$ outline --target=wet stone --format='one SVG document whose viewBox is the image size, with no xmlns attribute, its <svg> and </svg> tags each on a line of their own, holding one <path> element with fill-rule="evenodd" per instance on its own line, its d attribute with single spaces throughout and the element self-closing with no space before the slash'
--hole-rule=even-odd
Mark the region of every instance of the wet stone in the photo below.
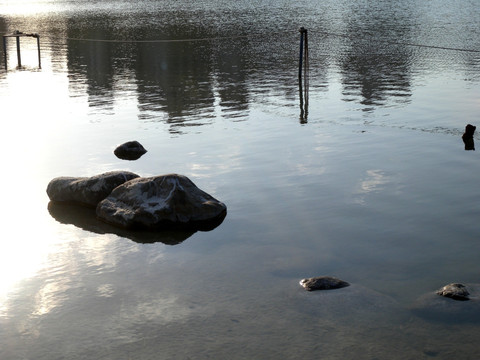
<svg viewBox="0 0 480 360">
<path fill-rule="evenodd" d="M 342 288 L 350 285 L 349 283 L 334 277 L 324 276 L 317 277 L 302 279 L 299 284 L 304 287 L 307 291 L 324 290 L 329 290 Z"/>
<path fill-rule="evenodd" d="M 111 194 L 98 204 L 96 211 L 97 216 L 102 220 L 113 225 L 128 229 L 143 229 L 156 230 L 171 228 L 186 230 L 211 230 L 220 224 L 226 215 L 226 205 L 197 187 L 192 181 L 185 176 L 176 174 L 168 174 L 146 178 L 137 178 L 127 182 L 114 189 Z"/>
<path fill-rule="evenodd" d="M 119 158 L 123 160 L 136 160 L 138 159 L 148 151 L 137 141 L 130 141 L 118 146 L 114 151 L 114 154 Z"/>
<path fill-rule="evenodd" d="M 472 283 L 463 284 L 453 283 L 447 285 L 436 291 L 429 292 L 416 299 L 410 307 L 411 311 L 418 316 L 430 321 L 450 323 L 480 323 L 480 284 Z"/>
<path fill-rule="evenodd" d="M 440 289 L 436 292 L 438 295 L 450 298 L 457 300 L 464 301 L 469 300 L 469 295 L 470 295 L 467 289 L 464 285 L 457 283 L 453 283 L 445 286 Z"/>
<path fill-rule="evenodd" d="M 47 187 L 47 193 L 51 201 L 71 203 L 81 205 L 92 207 L 96 207 L 98 203 L 104 199 L 118 186 L 128 181 L 139 177 L 139 175 L 126 171 L 112 171 L 90 177 L 57 177 L 50 181 Z"/>
</svg>

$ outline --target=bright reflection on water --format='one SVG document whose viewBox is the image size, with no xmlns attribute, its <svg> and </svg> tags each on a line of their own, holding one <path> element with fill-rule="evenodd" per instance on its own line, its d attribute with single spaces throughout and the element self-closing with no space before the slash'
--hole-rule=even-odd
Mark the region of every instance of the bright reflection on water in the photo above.
<svg viewBox="0 0 480 360">
<path fill-rule="evenodd" d="M 370 359 L 375 358 L 478 358 L 479 312 L 461 309 L 462 323 L 442 313 L 429 318 L 411 310 L 420 296 L 451 282 L 478 283 L 478 177 L 480 169 L 477 152 L 464 150 L 461 135 L 467 122 L 477 125 L 480 102 L 480 6 L 477 1 L 305 1 L 300 4 L 283 1 L 49 1 L 0 1 L 0 33 L 9 34 L 16 30 L 41 34 L 42 68 L 38 68 L 36 39 L 21 38 L 22 68 L 18 70 L 14 37 L 7 40 L 7 64 L 1 52 L 0 88 L 4 174 L 0 186 L 4 209 L 0 259 L 0 359 L 11 359 L 306 358 Z M 177 172 L 185 175 L 229 207 L 225 221 L 211 232 L 130 234 L 99 222 L 89 209 L 49 205 L 45 190 L 49 180 L 60 175 L 87 176 L 120 168 L 146 176 Z M 301 107 L 297 68 L 300 25 L 309 30 L 310 71 L 307 109 Z M 350 288 L 324 293 L 306 293 L 297 285 L 300 278 L 332 274 L 352 283 Z M 121 161 L 112 154 L 116 145 L 138 139 L 149 151 L 137 161 Z"/>
</svg>

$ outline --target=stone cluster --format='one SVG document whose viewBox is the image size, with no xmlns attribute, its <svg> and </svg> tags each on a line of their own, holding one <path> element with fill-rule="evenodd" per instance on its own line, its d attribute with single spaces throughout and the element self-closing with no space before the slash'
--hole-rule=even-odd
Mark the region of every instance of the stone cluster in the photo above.
<svg viewBox="0 0 480 360">
<path fill-rule="evenodd" d="M 97 217 L 107 223 L 130 230 L 163 230 L 167 229 L 192 230 L 209 230 L 219 225 L 226 215 L 226 205 L 197 187 L 192 181 L 185 176 L 176 174 L 170 174 L 145 178 L 133 173 L 122 171 L 114 171 L 90 177 L 61 177 L 51 180 L 47 187 L 47 193 L 51 201 L 95 207 Z"/>
</svg>

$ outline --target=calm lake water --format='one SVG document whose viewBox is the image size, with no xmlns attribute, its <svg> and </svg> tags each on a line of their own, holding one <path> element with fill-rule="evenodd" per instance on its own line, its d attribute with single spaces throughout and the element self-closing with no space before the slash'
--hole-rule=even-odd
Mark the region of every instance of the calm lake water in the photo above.
<svg viewBox="0 0 480 360">
<path fill-rule="evenodd" d="M 0 359 L 385 359 L 479 359 L 480 311 L 473 311 L 460 321 L 441 313 L 427 318 L 412 310 L 418 298 L 451 282 L 480 283 L 480 153 L 465 150 L 461 137 L 466 124 L 480 125 L 480 1 L 426 0 L 225 1 L 217 0 L 188 1 L 0 0 L 0 34 L 12 34 L 15 30 L 40 34 L 42 68 L 38 67 L 36 38 L 21 38 L 22 69 L 17 67 L 15 38 L 7 38 L 7 54 L 0 59 L 0 97 L 4 156 L 0 193 L 4 206 L 0 247 Z M 122 168 L 146 176 L 180 172 L 228 206 L 228 215 L 220 226 L 208 232 L 140 237 L 103 226 L 89 211 L 69 207 L 52 209 L 45 191 L 49 181 L 56 176 L 89 176 Z M 337 276 L 353 285 L 337 291 L 308 293 L 298 285 L 301 278 L 323 275 Z M 298 82 L 299 27 L 309 29 L 309 81 Z M 112 154 L 117 144 L 138 139 L 149 151 L 137 161 L 121 161 Z"/>
</svg>

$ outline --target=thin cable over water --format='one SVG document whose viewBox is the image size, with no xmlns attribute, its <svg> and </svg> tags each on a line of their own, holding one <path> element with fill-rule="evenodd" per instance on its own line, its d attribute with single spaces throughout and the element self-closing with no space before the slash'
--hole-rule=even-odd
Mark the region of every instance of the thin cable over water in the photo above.
<svg viewBox="0 0 480 360">
<path fill-rule="evenodd" d="M 247 38 L 262 38 L 263 34 L 250 34 L 248 35 L 239 35 L 222 37 L 202 38 L 176 39 L 157 39 L 147 40 L 125 39 L 103 39 L 81 38 L 66 38 L 66 40 L 71 41 L 99 42 L 116 43 L 163 43 L 186 42 L 209 41 L 216 41 L 232 39 Z M 393 45 L 399 45 L 443 50 L 465 52 L 480 53 L 480 50 L 431 45 L 419 44 L 407 42 L 400 42 L 385 40 L 380 40 L 376 39 L 375 41 L 379 43 L 385 43 Z M 339 37 L 353 40 L 357 40 L 358 38 L 347 35 L 323 31 L 319 31 L 318 34 L 322 34 L 326 36 Z M 276 32 L 277 35 L 282 34 L 295 33 L 286 31 L 284 32 Z M 367 41 L 368 39 L 363 38 L 359 40 Z"/>
</svg>

